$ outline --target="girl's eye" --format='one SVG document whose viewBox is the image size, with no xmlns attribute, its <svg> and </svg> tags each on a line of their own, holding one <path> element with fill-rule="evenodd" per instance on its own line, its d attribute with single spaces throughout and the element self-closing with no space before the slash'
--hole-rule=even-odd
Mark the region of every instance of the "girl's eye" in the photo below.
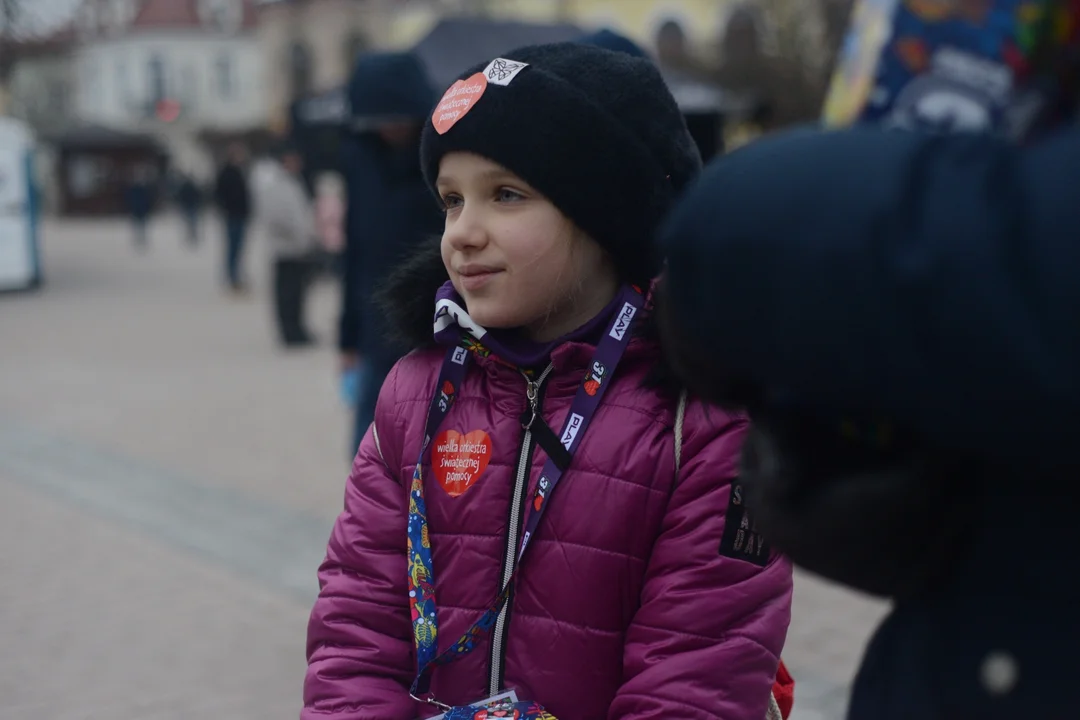
<svg viewBox="0 0 1080 720">
<path fill-rule="evenodd" d="M 521 193 L 509 188 L 500 188 L 497 192 L 497 200 L 500 202 L 516 202 L 525 199 Z"/>
<path fill-rule="evenodd" d="M 448 194 L 442 198 L 442 205 L 445 212 L 459 207 L 463 202 L 460 196 L 453 194 Z"/>
</svg>

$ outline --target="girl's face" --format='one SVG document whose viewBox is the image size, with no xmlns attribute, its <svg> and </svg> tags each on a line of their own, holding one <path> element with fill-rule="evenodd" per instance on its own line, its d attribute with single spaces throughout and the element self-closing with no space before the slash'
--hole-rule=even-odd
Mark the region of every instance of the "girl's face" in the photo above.
<svg viewBox="0 0 1080 720">
<path fill-rule="evenodd" d="M 551 340 L 588 322 L 613 298 L 619 284 L 611 261 L 599 245 L 586 236 L 548 200 L 507 169 L 472 153 L 453 152 L 443 156 L 436 185 L 447 214 L 441 245 L 442 257 L 454 287 L 464 299 L 470 316 L 480 325 L 490 328 L 524 327 L 535 340 Z"/>
</svg>

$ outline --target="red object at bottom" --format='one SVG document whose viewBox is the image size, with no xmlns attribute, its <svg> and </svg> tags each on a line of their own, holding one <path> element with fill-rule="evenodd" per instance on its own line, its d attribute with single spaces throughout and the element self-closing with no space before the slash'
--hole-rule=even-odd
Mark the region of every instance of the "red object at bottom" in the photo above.
<svg viewBox="0 0 1080 720">
<path fill-rule="evenodd" d="M 786 720 L 790 715 L 793 708 L 794 698 L 795 682 L 781 659 L 778 669 L 773 688 L 773 695 L 781 712 L 782 717 Z"/>
</svg>

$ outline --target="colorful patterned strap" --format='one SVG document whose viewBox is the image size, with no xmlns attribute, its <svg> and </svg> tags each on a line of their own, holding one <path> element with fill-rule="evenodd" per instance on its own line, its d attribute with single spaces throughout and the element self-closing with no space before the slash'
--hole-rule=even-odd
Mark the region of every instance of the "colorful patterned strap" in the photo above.
<svg viewBox="0 0 1080 720">
<path fill-rule="evenodd" d="M 523 701 L 512 703 L 508 702 L 489 705 L 474 705 L 451 708 L 444 716 L 442 720 L 558 720 L 537 703 Z"/>
</svg>

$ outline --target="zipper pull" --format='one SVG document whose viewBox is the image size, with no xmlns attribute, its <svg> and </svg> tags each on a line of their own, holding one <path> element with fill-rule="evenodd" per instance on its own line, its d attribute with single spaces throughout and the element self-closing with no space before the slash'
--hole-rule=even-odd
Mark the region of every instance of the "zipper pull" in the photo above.
<svg viewBox="0 0 1080 720">
<path fill-rule="evenodd" d="M 522 418 L 522 428 L 529 431 L 538 414 L 538 401 L 539 383 L 529 380 L 527 387 L 527 398 L 529 406 Z"/>
</svg>

